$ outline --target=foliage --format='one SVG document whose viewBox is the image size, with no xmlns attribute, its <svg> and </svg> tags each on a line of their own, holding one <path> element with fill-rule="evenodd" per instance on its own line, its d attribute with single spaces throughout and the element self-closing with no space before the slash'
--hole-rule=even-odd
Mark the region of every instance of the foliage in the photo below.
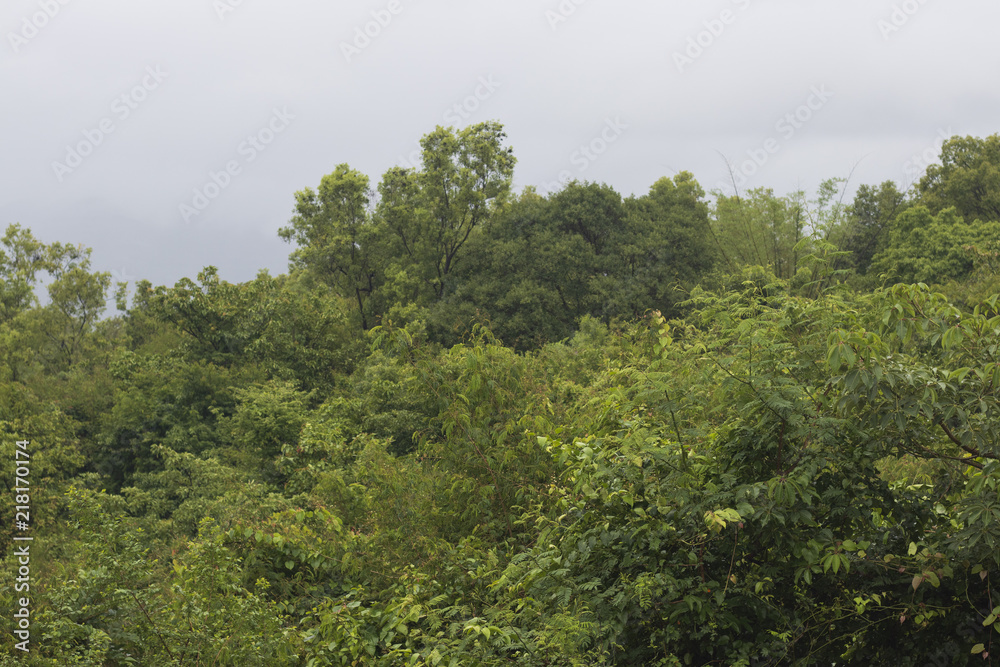
<svg viewBox="0 0 1000 667">
<path fill-rule="evenodd" d="M 824 181 L 813 198 L 763 189 L 709 203 L 690 173 L 658 180 L 643 196 L 624 197 L 605 184 L 572 182 L 553 195 L 510 194 L 514 160 L 499 123 L 462 128 L 438 128 L 424 139 L 421 167 L 389 170 L 372 194 L 367 177 L 343 165 L 296 197 L 296 210 L 282 236 L 293 243 L 291 274 L 229 284 L 211 267 L 170 287 L 139 283 L 130 308 L 119 293 L 120 316 L 99 319 L 110 283 L 79 246 L 43 243 L 15 224 L 0 241 L 0 424 L 4 482 L 0 607 L 15 607 L 13 536 L 15 440 L 30 440 L 32 654 L 16 657 L 11 634 L 0 636 L 5 664 L 152 665 L 657 665 L 994 665 L 1000 621 L 1000 296 L 995 295 L 998 222 L 989 212 L 993 140 L 951 140 L 913 202 L 890 184 L 860 188 L 852 206 L 844 205 L 841 180 Z M 49 278 L 49 303 L 33 298 L 44 274 Z"/>
<path fill-rule="evenodd" d="M 42 664 L 200 665 L 217 664 L 266 665 L 294 663 L 274 607 L 239 584 L 241 565 L 220 542 L 219 531 L 205 521 L 198 539 L 168 567 L 149 559 L 148 548 L 142 545 L 142 529 L 129 526 L 114 499 L 74 489 L 70 494 L 71 513 L 81 532 L 77 562 L 66 568 L 63 581 L 51 584 L 49 604 L 37 617 L 44 656 L 51 660 Z"/>
<path fill-rule="evenodd" d="M 366 176 L 343 164 L 322 179 L 317 192 L 308 188 L 296 194 L 296 213 L 289 225 L 278 232 L 285 241 L 295 241 L 299 247 L 291 254 L 292 265 L 304 268 L 321 284 L 328 286 L 340 298 L 356 301 L 361 327 L 366 330 L 373 325 L 378 309 L 373 306 L 374 293 L 384 280 L 380 228 L 372 221 L 370 213 L 372 193 Z"/>
<path fill-rule="evenodd" d="M 885 250 L 874 257 L 870 268 L 871 272 L 888 274 L 894 281 L 909 283 L 943 284 L 950 280 L 963 281 L 971 277 L 974 266 L 973 258 L 966 249 L 971 246 L 984 247 L 1000 239 L 1000 222 L 964 221 L 954 208 L 948 208 L 933 216 L 925 206 L 917 206 L 903 212 L 895 221 L 889 243 Z"/>
<path fill-rule="evenodd" d="M 850 223 L 846 231 L 846 238 L 842 246 L 852 254 L 852 260 L 859 274 L 866 275 L 875 255 L 885 250 L 889 243 L 890 233 L 894 220 L 912 204 L 906 195 L 900 192 L 892 181 L 885 181 L 877 188 L 867 185 L 861 185 L 857 190 L 850 212 Z"/>
<path fill-rule="evenodd" d="M 995 134 L 985 138 L 956 136 L 945 141 L 941 150 L 941 164 L 930 165 L 917 187 L 921 202 L 935 214 L 954 206 L 958 215 L 968 220 L 1000 221 L 1000 135 Z"/>
</svg>

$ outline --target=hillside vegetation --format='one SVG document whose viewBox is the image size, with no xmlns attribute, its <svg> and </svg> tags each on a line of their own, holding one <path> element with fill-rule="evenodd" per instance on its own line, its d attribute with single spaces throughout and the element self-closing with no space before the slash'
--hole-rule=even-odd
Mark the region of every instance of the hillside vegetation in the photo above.
<svg viewBox="0 0 1000 667">
<path fill-rule="evenodd" d="M 90 249 L 39 239 L 25 227 L 10 225 L 0 247 L 0 441 L 2 452 L 0 608 L 14 610 L 30 597 L 30 652 L 5 628 L 0 665 L 177 666 L 364 666 L 993 665 L 1000 652 L 1000 137 L 953 137 L 913 191 L 864 184 L 846 201 L 843 179 L 830 179 L 812 193 L 776 194 L 767 188 L 709 197 L 689 172 L 658 180 L 643 196 L 625 198 L 605 184 L 574 182 L 549 196 L 510 190 L 516 160 L 499 123 L 484 123 L 463 129 L 438 128 L 423 138 L 421 167 L 390 169 L 373 190 L 369 177 L 343 164 L 294 197 L 294 214 L 279 233 L 291 246 L 289 273 L 230 284 L 211 266 L 169 288 L 141 281 L 129 291 L 90 266 Z M 16 512 L 30 504 L 30 592 L 17 587 Z M 19 440 L 30 459 L 30 491 L 15 489 Z"/>
</svg>

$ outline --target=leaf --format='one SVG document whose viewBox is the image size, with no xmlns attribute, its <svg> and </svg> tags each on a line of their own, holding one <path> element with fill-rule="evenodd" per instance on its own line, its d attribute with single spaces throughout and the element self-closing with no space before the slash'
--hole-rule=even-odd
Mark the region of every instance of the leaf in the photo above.
<svg viewBox="0 0 1000 667">
<path fill-rule="evenodd" d="M 917 553 L 918 548 L 916 544 L 917 543 L 911 542 L 908 549 L 908 555 L 913 556 Z"/>
<path fill-rule="evenodd" d="M 971 653 L 981 653 L 985 651 L 985 646 L 982 643 L 974 645 L 970 652 Z"/>
<path fill-rule="evenodd" d="M 846 387 L 850 392 L 854 392 L 856 389 L 860 379 L 860 374 L 859 370 L 855 368 L 848 372 L 845 378 L 845 383 Z"/>
<path fill-rule="evenodd" d="M 828 356 L 828 363 L 831 369 L 835 372 L 839 371 L 841 367 L 841 345 L 839 344 L 832 347 Z"/>
<path fill-rule="evenodd" d="M 912 587 L 915 592 L 923 581 L 924 581 L 924 577 L 919 575 L 915 575 L 911 583 Z"/>
</svg>

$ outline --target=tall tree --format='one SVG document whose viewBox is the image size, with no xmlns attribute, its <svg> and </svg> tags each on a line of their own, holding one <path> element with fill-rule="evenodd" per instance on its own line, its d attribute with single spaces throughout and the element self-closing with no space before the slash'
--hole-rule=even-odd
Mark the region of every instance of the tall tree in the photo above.
<svg viewBox="0 0 1000 667">
<path fill-rule="evenodd" d="M 894 182 L 886 181 L 879 186 L 861 185 L 857 191 L 849 213 L 849 220 L 842 246 L 852 253 L 854 266 L 859 274 L 864 275 L 868 270 L 874 256 L 888 246 L 890 227 L 895 218 L 910 205 L 906 195 L 898 190 Z"/>
<path fill-rule="evenodd" d="M 741 266 L 771 266 L 779 278 L 790 278 L 795 275 L 801 255 L 799 243 L 808 233 L 808 222 L 800 196 L 778 197 L 770 188 L 756 188 L 742 195 L 727 196 L 719 194 L 714 207 L 712 229 L 714 240 L 723 259 L 732 271 Z"/>
<path fill-rule="evenodd" d="M 7 322 L 20 312 L 34 305 L 36 301 L 33 290 L 36 274 L 48 265 L 48 248 L 36 239 L 28 229 L 22 229 L 20 225 L 9 225 L 0 243 L 0 309 L 0 322 Z"/>
<path fill-rule="evenodd" d="M 444 296 L 452 273 L 459 261 L 462 250 L 476 231 L 504 206 L 509 196 L 515 162 L 512 149 L 503 145 L 506 135 L 500 123 L 489 121 L 458 130 L 439 127 L 422 139 L 422 164 L 419 170 L 393 168 L 386 173 L 379 187 L 381 199 L 377 212 L 394 236 L 408 264 L 405 269 L 411 278 L 417 277 L 429 292 L 429 301 L 436 301 Z"/>
<path fill-rule="evenodd" d="M 714 266 L 716 251 L 710 240 L 708 207 L 704 200 L 704 191 L 690 172 L 681 172 L 672 179 L 664 177 L 653 184 L 647 194 L 627 201 L 626 205 L 630 212 L 628 225 L 630 231 L 620 250 L 623 258 L 622 290 L 628 297 L 630 315 L 637 315 L 652 307 L 669 314 L 679 299 L 677 288 L 689 289 Z"/>
<path fill-rule="evenodd" d="M 308 188 L 296 194 L 295 215 L 288 226 L 279 230 L 279 235 L 287 241 L 297 243 L 298 247 L 291 255 L 291 266 L 306 270 L 311 277 L 328 286 L 339 296 L 356 302 L 360 327 L 366 330 L 375 324 L 378 311 L 373 298 L 383 279 L 381 227 L 370 215 L 372 194 L 368 177 L 342 163 L 330 174 L 324 176 L 317 191 Z"/>
</svg>

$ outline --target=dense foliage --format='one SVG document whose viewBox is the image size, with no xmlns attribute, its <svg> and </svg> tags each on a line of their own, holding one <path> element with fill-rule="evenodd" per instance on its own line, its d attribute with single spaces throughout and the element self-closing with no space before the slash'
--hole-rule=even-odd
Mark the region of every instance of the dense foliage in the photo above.
<svg viewBox="0 0 1000 667">
<path fill-rule="evenodd" d="M 18 225 L 9 226 L 0 248 L 0 421 L 3 471 L 0 608 L 15 609 L 15 440 L 31 442 L 31 652 L 23 656 L 5 628 L 0 665 L 736 665 L 991 665 L 1000 644 L 1000 336 L 998 137 L 951 139 L 914 192 L 901 193 L 893 183 L 862 187 L 847 205 L 838 178 L 822 183 L 815 197 L 762 190 L 708 197 L 689 172 L 659 180 L 643 196 L 623 198 L 606 184 L 572 182 L 555 194 L 511 193 L 514 157 L 497 122 L 459 130 L 439 128 L 424 138 L 421 167 L 388 170 L 374 191 L 367 176 L 344 164 L 295 196 L 295 214 L 279 234 L 293 245 L 289 274 L 230 284 L 212 267 L 171 287 L 138 282 L 130 304 L 118 286 L 118 315 L 101 317 L 112 289 L 110 275 L 92 271 L 87 249 L 42 241 Z"/>
</svg>

